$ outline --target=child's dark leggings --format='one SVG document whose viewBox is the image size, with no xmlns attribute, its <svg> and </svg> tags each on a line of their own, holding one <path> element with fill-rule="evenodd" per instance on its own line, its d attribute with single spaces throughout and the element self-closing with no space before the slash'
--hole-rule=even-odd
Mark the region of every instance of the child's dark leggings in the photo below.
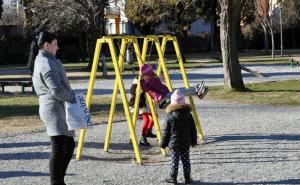
<svg viewBox="0 0 300 185">
<path fill-rule="evenodd" d="M 185 147 L 187 148 L 179 149 L 170 149 L 171 161 L 171 172 L 170 174 L 171 178 L 176 179 L 177 179 L 178 171 L 179 160 L 181 159 L 183 166 L 184 175 L 185 179 L 189 179 L 190 177 L 191 167 L 189 153 L 189 147 Z"/>
<path fill-rule="evenodd" d="M 60 136 L 52 136 L 50 137 L 52 149 L 50 156 L 49 166 L 50 170 L 50 177 L 51 185 L 65 185 L 64 180 L 64 176 L 65 176 L 68 165 L 73 155 L 74 150 L 75 146 L 74 138 L 62 135 L 58 135 Z"/>
</svg>

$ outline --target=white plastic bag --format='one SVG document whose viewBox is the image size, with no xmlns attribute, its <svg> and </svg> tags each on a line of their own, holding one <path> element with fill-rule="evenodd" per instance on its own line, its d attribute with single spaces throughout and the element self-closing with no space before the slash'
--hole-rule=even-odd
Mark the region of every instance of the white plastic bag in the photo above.
<svg viewBox="0 0 300 185">
<path fill-rule="evenodd" d="M 73 103 L 65 102 L 66 116 L 66 122 L 68 126 L 68 130 L 72 130 L 85 128 L 93 123 L 92 122 L 91 116 L 86 106 L 86 105 L 83 93 L 77 93 L 79 94 L 75 94 L 76 99 L 76 103 Z"/>
</svg>

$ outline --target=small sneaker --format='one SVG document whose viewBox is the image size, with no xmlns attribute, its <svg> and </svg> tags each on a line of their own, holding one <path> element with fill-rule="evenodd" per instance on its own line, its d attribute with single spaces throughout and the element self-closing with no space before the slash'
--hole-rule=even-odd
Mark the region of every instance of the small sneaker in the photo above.
<svg viewBox="0 0 300 185">
<path fill-rule="evenodd" d="M 164 181 L 167 183 L 177 184 L 177 180 L 173 178 L 169 177 L 171 178 L 168 178 Z"/>
<path fill-rule="evenodd" d="M 199 98 L 202 99 L 204 98 L 208 91 L 208 88 L 206 87 L 204 87 L 204 90 L 199 94 L 198 95 Z"/>
<path fill-rule="evenodd" d="M 204 83 L 202 80 L 200 84 L 196 84 L 195 88 L 195 92 L 198 93 L 200 91 L 202 91 L 200 90 L 204 87 Z"/>
<path fill-rule="evenodd" d="M 203 80 L 201 83 L 196 85 L 195 90 L 195 91 L 197 95 L 200 99 L 203 99 L 206 94 L 207 94 L 208 90 L 207 86 L 206 88 L 205 86 Z"/>
<path fill-rule="evenodd" d="M 158 136 L 154 134 L 150 131 L 149 131 L 146 137 L 151 138 L 156 138 Z"/>
<path fill-rule="evenodd" d="M 150 144 L 147 140 L 146 137 L 142 137 L 139 143 L 140 146 L 150 146 Z"/>
</svg>

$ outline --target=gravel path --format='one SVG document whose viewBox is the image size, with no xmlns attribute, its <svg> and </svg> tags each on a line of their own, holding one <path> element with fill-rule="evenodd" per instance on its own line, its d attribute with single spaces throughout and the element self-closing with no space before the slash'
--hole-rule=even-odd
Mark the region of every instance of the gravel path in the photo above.
<svg viewBox="0 0 300 185">
<path fill-rule="evenodd" d="M 295 79 L 300 79 L 300 68 L 296 67 L 292 68 L 288 63 L 284 64 L 242 64 L 251 69 L 263 73 L 268 77 L 257 77 L 247 72 L 243 71 L 242 72 L 243 79 L 244 83 L 254 83 L 271 81 L 275 81 Z M 224 73 L 223 68 L 221 64 L 217 64 L 215 65 L 210 65 L 202 68 L 186 69 L 187 73 L 190 84 L 193 85 L 197 84 L 200 81 L 205 81 L 208 86 L 218 85 L 222 85 L 224 81 Z M 105 79 L 98 77 L 95 83 L 94 94 L 101 95 L 111 95 L 113 87 L 114 79 Z M 181 75 L 180 70 L 170 70 L 169 72 L 173 87 L 179 87 L 183 86 L 182 76 Z M 88 85 L 89 80 L 77 80 L 71 81 L 72 85 L 72 88 L 80 92 L 86 93 Z M 132 81 L 134 75 L 128 75 L 124 76 L 123 75 L 124 83 L 127 89 L 129 88 Z M 21 92 L 21 87 L 17 86 L 9 86 L 5 87 L 5 92 Z M 0 74 L 8 74 L 6 73 L 18 74 L 18 72 L 22 72 L 22 70 L 8 71 L 1 70 Z M 27 87 L 26 90 L 31 92 L 31 87 Z"/>
<path fill-rule="evenodd" d="M 207 101 L 197 102 L 197 107 L 201 121 L 203 130 L 207 139 L 208 143 L 203 145 L 199 145 L 191 150 L 192 174 L 196 184 L 300 184 L 300 137 L 299 132 L 300 108 L 286 107 L 278 107 L 262 105 L 225 103 Z M 87 131 L 82 160 L 78 161 L 74 160 L 71 161 L 66 179 L 66 183 L 75 185 L 86 184 L 163 184 L 162 180 L 167 176 L 169 169 L 169 158 L 164 158 L 160 156 L 158 145 L 155 140 L 150 140 L 154 147 L 148 148 L 141 148 L 144 164 L 143 166 L 134 164 L 132 147 L 128 142 L 128 130 L 125 122 L 120 122 L 113 125 L 110 153 L 104 153 L 102 149 L 105 134 L 106 124 L 100 124 L 90 127 Z M 19 134 L 15 136 L 1 138 L 0 151 L 0 184 L 6 185 L 21 184 L 48 184 L 48 176 L 49 140 L 45 133 Z M 178 181 L 183 182 L 182 172 L 180 168 Z M 139 135 L 139 127 L 136 131 Z M 163 118 L 162 113 L 159 118 Z"/>
</svg>

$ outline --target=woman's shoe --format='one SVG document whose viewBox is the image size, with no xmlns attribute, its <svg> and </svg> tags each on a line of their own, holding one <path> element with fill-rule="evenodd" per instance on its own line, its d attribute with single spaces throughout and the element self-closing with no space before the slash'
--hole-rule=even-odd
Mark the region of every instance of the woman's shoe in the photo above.
<svg viewBox="0 0 300 185">
<path fill-rule="evenodd" d="M 169 178 L 168 178 L 164 181 L 167 183 L 177 184 L 177 180 L 171 177 Z"/>
</svg>

